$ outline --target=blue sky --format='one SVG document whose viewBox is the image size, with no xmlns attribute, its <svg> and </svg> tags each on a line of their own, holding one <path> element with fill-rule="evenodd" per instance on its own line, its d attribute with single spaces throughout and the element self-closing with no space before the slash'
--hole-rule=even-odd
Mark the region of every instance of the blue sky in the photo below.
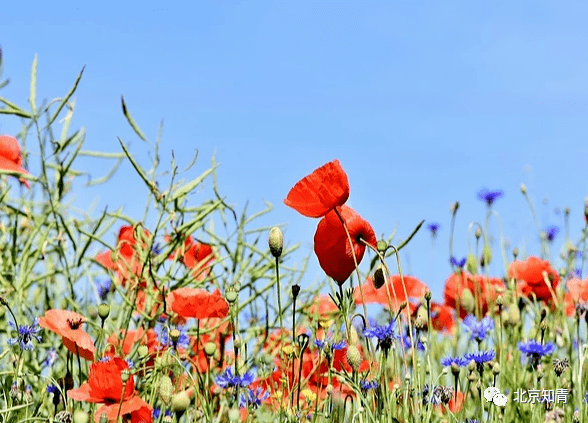
<svg viewBox="0 0 588 423">
<path fill-rule="evenodd" d="M 240 210 L 248 200 L 252 211 L 263 208 L 265 199 L 276 207 L 260 224 L 287 223 L 286 242 L 303 244 L 297 259 L 311 252 L 316 220 L 303 217 L 281 203 L 294 183 L 320 165 L 338 157 L 349 176 L 351 191 L 349 204 L 371 223 L 378 235 L 398 230 L 398 242 L 422 219 L 442 224 L 432 260 L 430 235 L 423 229 L 402 254 L 404 268 L 430 285 L 436 298 L 441 299 L 442 285 L 450 271 L 447 248 L 451 202 L 460 200 L 455 239 L 455 254 L 467 255 L 466 229 L 470 221 L 485 219 L 485 205 L 475 197 L 480 188 L 502 189 L 506 195 L 495 204 L 511 243 L 531 254 L 539 254 L 538 235 L 518 185 L 525 182 L 534 200 L 542 226 L 563 224 L 563 214 L 553 210 L 571 207 L 571 232 L 576 241 L 583 224 L 583 201 L 588 192 L 586 173 L 588 73 L 587 3 L 581 1 L 484 3 L 465 1 L 425 2 L 236 2 L 152 2 L 132 3 L 106 1 L 90 4 L 79 2 L 40 3 L 32 7 L 12 2 L 3 5 L 0 41 L 5 56 L 4 76 L 12 80 L 0 95 L 26 107 L 30 68 L 34 55 L 38 53 L 38 99 L 63 96 L 84 64 L 86 69 L 78 90 L 72 128 L 86 126 L 86 149 L 120 152 L 119 135 L 147 165 L 145 145 L 132 134 L 120 110 L 120 94 L 149 139 L 155 139 L 160 120 L 164 119 L 162 158 L 165 166 L 173 149 L 180 163 L 199 149 L 199 163 L 186 178 L 196 176 L 207 167 L 214 151 L 221 166 L 218 173 L 221 192 Z M 124 164 L 113 183 L 94 192 L 101 205 L 124 205 L 126 212 L 140 219 L 146 192 L 129 164 Z M 0 133 L 18 132 L 19 120 L 0 115 Z M 312 254 L 306 284 L 323 277 Z M 560 232 L 551 254 L 556 257 L 564 238 Z M 501 277 L 502 271 L 497 259 L 490 272 Z M 95 176 L 102 174 L 101 166 L 87 168 Z M 78 186 L 78 196 L 91 195 Z M 493 253 L 499 258 L 497 242 Z"/>
</svg>

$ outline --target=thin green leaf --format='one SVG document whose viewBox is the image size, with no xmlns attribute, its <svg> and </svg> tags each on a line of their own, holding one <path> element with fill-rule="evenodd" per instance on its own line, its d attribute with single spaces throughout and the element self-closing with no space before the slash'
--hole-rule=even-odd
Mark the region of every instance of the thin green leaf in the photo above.
<svg viewBox="0 0 588 423">
<path fill-rule="evenodd" d="M 73 85 L 70 89 L 66 95 L 61 101 L 58 106 L 56 110 L 51 117 L 48 122 L 48 126 L 52 124 L 58 116 L 61 111 L 67 102 L 75 92 L 80 81 L 86 65 L 84 65 L 82 69 L 78 75 Z"/>
<path fill-rule="evenodd" d="M 30 94 L 29 99 L 29 103 L 31 107 L 32 114 L 35 115 L 36 113 L 36 93 L 37 71 L 38 57 L 36 53 L 33 62 L 31 71 Z"/>
<path fill-rule="evenodd" d="M 186 184 L 175 191 L 170 200 L 173 201 L 189 193 L 194 189 L 208 176 L 214 171 L 214 168 L 210 168 L 202 174 L 191 182 Z"/>
<path fill-rule="evenodd" d="M 143 141 L 147 142 L 147 139 L 134 120 L 128 110 L 125 103 L 124 98 L 125 97 L 121 96 L 121 101 L 123 113 L 129 123 L 135 132 Z"/>
</svg>

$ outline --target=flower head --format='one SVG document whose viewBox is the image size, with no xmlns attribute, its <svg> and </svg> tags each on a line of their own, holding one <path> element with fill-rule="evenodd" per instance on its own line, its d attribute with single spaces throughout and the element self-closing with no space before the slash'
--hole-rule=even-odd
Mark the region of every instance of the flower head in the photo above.
<svg viewBox="0 0 588 423">
<path fill-rule="evenodd" d="M 95 347 L 93 341 L 90 337 L 81 327 L 85 320 L 83 316 L 75 312 L 66 310 L 53 309 L 45 312 L 44 316 L 39 319 L 39 325 L 44 328 L 49 330 L 61 336 L 63 342 L 67 349 L 75 355 L 78 355 L 90 361 L 94 360 Z"/>
<path fill-rule="evenodd" d="M 23 163 L 20 147 L 16 138 L 8 135 L 0 135 L 0 169 L 16 173 L 25 174 L 30 174 L 22 165 Z M 29 182 L 23 178 L 21 181 L 28 189 L 30 186 Z"/>
<path fill-rule="evenodd" d="M 341 206 L 346 202 L 349 196 L 349 184 L 347 176 L 337 159 L 318 168 L 309 175 L 305 177 L 295 184 L 288 194 L 284 202 L 288 206 L 293 208 L 304 216 L 316 218 L 325 216 L 330 211 L 336 207 Z"/>
<path fill-rule="evenodd" d="M 552 343 L 541 344 L 534 340 L 530 340 L 526 342 L 518 342 L 517 346 L 521 352 L 527 354 L 527 356 L 536 355 L 540 357 L 545 355 L 549 355 L 555 351 L 555 345 Z"/>
<path fill-rule="evenodd" d="M 468 258 L 464 257 L 463 258 L 458 260 L 457 258 L 452 256 L 450 259 L 450 264 L 462 270 L 465 265 Z"/>
<path fill-rule="evenodd" d="M 17 330 L 18 334 L 15 338 L 8 339 L 7 343 L 10 345 L 20 344 L 20 350 L 31 350 L 34 348 L 33 339 L 37 342 L 41 342 L 41 338 L 38 334 L 41 329 L 38 323 L 38 319 L 35 318 L 32 325 L 19 325 Z M 16 329 L 16 325 L 10 320 L 9 325 L 14 329 Z"/>
<path fill-rule="evenodd" d="M 183 317 L 190 317 L 200 319 L 221 317 L 227 317 L 229 310 L 229 305 L 218 289 L 211 293 L 205 290 L 197 288 L 184 287 L 172 291 L 167 297 L 167 302 L 171 305 L 171 310 Z"/>
<path fill-rule="evenodd" d="M 470 339 L 480 342 L 484 339 L 489 331 L 494 328 L 494 320 L 490 317 L 486 316 L 479 322 L 474 315 L 467 315 L 463 322 L 466 327 L 471 333 Z"/>
<path fill-rule="evenodd" d="M 354 254 L 359 265 L 363 257 L 367 243 L 375 248 L 377 243 L 376 237 L 371 225 L 352 209 L 344 205 L 337 210 L 347 227 L 352 243 L 350 247 L 346 231 L 335 211 L 329 211 L 318 224 L 314 239 L 314 249 L 322 269 L 339 284 L 343 284 L 355 269 Z"/>
<path fill-rule="evenodd" d="M 517 261 L 513 262 L 509 265 L 508 272 L 509 277 L 517 279 L 517 290 L 520 294 L 530 298 L 534 295 L 539 301 L 547 301 L 552 299 L 552 290 L 554 292 L 560 280 L 560 276 L 551 266 L 547 260 L 543 260 L 537 257 L 531 256 L 525 261 Z M 545 277 L 550 282 L 551 288 L 546 282 Z"/>
<path fill-rule="evenodd" d="M 394 339 L 398 339 L 401 337 L 393 332 L 395 332 L 395 322 L 391 321 L 388 325 L 374 325 L 367 328 L 363 331 L 364 336 L 370 338 L 374 338 L 378 340 L 377 347 L 383 350 L 385 354 L 391 349 L 392 343 Z"/>
<path fill-rule="evenodd" d="M 432 236 L 435 237 L 440 227 L 440 224 L 436 223 L 432 223 L 427 225 L 428 230 L 430 231 Z"/>
<path fill-rule="evenodd" d="M 489 208 L 490 207 L 491 207 L 495 200 L 500 198 L 504 195 L 503 191 L 499 190 L 492 191 L 487 189 L 488 188 L 484 188 L 478 192 L 477 195 L 478 199 L 485 201 Z"/>
<path fill-rule="evenodd" d="M 552 242 L 560 231 L 560 230 L 557 226 L 551 225 L 546 228 L 544 232 L 546 238 L 548 242 Z"/>
<path fill-rule="evenodd" d="M 491 277 L 489 278 L 482 275 L 472 275 L 466 272 L 452 273 L 445 283 L 444 293 L 445 305 L 456 309 L 459 300 L 460 308 L 460 317 L 464 318 L 475 309 L 476 305 L 485 314 L 488 309 L 488 304 L 495 300 L 498 296 L 500 291 L 505 288 L 501 279 Z M 467 310 L 467 306 L 464 302 L 466 294 L 473 298 L 471 310 Z"/>
<path fill-rule="evenodd" d="M 372 276 L 368 277 L 365 284 L 362 285 L 361 290 L 357 286 L 354 290 L 354 298 L 357 305 L 362 304 L 364 300 L 366 304 L 375 303 L 383 305 L 385 307 L 390 307 L 390 301 L 393 308 L 397 308 L 402 302 L 407 301 L 411 298 L 420 299 L 428 289 L 427 285 L 414 276 L 406 275 L 402 276 L 398 275 L 392 275 L 387 278 L 386 282 L 381 288 L 375 289 Z M 407 295 L 405 297 L 405 288 Z M 363 290 L 363 296 L 360 294 Z"/>
<path fill-rule="evenodd" d="M 119 283 L 124 286 L 129 278 L 133 277 L 138 278 L 141 276 L 143 269 L 143 261 L 141 258 L 141 252 L 147 249 L 148 245 L 144 239 L 149 239 L 152 235 L 145 229 L 143 229 L 143 234 L 137 239 L 135 232 L 137 228 L 129 225 L 120 227 L 118 235 L 116 251 L 109 250 L 101 253 L 96 256 L 96 261 L 107 269 L 112 270 L 116 272 Z M 141 285 L 145 285 L 144 281 Z"/>
<path fill-rule="evenodd" d="M 225 371 L 216 377 L 216 383 L 219 387 L 223 388 L 234 387 L 239 387 L 243 388 L 247 387 L 253 383 L 254 377 L 252 373 L 247 372 L 241 375 L 234 375 L 231 368 L 227 368 Z"/>
<path fill-rule="evenodd" d="M 487 351 L 480 351 L 473 353 L 467 353 L 463 356 L 469 363 L 472 359 L 473 360 L 478 364 L 482 364 L 489 361 L 493 359 L 496 355 L 494 350 L 491 350 Z"/>
<path fill-rule="evenodd" d="M 211 269 L 210 265 L 215 259 L 211 245 L 197 241 L 196 242 L 192 236 L 188 236 L 185 240 L 183 246 L 179 248 L 168 257 L 170 259 L 177 257 L 179 261 L 183 263 L 187 268 L 192 270 L 198 279 L 205 279 L 210 273 Z M 169 242 L 172 238 L 168 236 L 164 239 Z"/>
<path fill-rule="evenodd" d="M 113 357 L 103 361 L 91 363 L 88 380 L 77 389 L 72 389 L 67 392 L 68 397 L 74 400 L 95 403 L 101 403 L 105 404 L 95 412 L 95 421 L 99 419 L 102 414 L 106 414 L 108 421 L 117 421 L 118 416 L 130 415 L 133 422 L 138 422 L 142 420 L 149 423 L 152 421 L 152 409 L 145 401 L 135 394 L 134 381 L 132 376 L 123 382 L 122 373 L 129 370 L 127 362 L 118 357 Z"/>
<path fill-rule="evenodd" d="M 446 367 L 450 367 L 454 364 L 455 364 L 459 367 L 464 367 L 468 365 L 470 361 L 463 357 L 453 357 L 449 356 L 444 358 L 440 361 L 443 366 Z"/>
<path fill-rule="evenodd" d="M 246 394 L 241 394 L 240 408 L 252 407 L 254 409 L 258 407 L 269 397 L 269 393 L 264 389 L 257 387 L 253 389 L 248 387 Z"/>
</svg>

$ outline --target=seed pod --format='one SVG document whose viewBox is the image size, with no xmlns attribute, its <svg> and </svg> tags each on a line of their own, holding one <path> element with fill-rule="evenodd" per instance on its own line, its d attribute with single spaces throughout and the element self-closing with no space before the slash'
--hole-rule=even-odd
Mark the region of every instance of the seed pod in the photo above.
<svg viewBox="0 0 588 423">
<path fill-rule="evenodd" d="M 358 346 L 353 345 L 349 345 L 347 351 L 347 361 L 353 370 L 354 370 L 356 373 L 359 368 L 361 364 L 362 357 L 360 352 L 357 347 Z"/>
</svg>

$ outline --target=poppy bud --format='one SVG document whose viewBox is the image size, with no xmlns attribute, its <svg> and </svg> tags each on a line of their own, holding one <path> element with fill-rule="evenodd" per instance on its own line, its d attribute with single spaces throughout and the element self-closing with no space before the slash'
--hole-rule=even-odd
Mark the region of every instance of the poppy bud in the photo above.
<svg viewBox="0 0 588 423">
<path fill-rule="evenodd" d="M 163 403 L 167 406 L 169 405 L 173 395 L 173 383 L 168 375 L 164 375 L 160 380 L 159 389 L 159 396 Z"/>
<path fill-rule="evenodd" d="M 228 412 L 228 416 L 229 422 L 233 423 L 241 421 L 240 420 L 240 410 L 235 408 L 233 408 Z"/>
<path fill-rule="evenodd" d="M 376 269 L 374 273 L 374 275 L 372 279 L 372 283 L 375 289 L 379 289 L 385 284 L 386 280 L 384 267 L 380 264 Z"/>
<path fill-rule="evenodd" d="M 174 348 L 177 347 L 177 343 L 181 335 L 181 333 L 178 329 L 174 329 L 169 332 L 169 336 L 173 344 Z"/>
<path fill-rule="evenodd" d="M 485 244 L 483 248 L 481 262 L 481 266 L 484 267 L 489 265 L 492 259 L 492 252 L 491 248 L 489 244 Z"/>
<path fill-rule="evenodd" d="M 512 252 L 514 260 L 516 261 L 517 257 L 518 257 L 519 251 L 517 247 L 515 247 Z"/>
<path fill-rule="evenodd" d="M 495 362 L 492 368 L 492 371 L 494 375 L 498 375 L 500 372 L 500 366 L 498 362 Z"/>
<path fill-rule="evenodd" d="M 108 415 L 105 413 L 100 414 L 99 423 L 107 423 L 109 422 Z"/>
<path fill-rule="evenodd" d="M 139 358 L 143 359 L 144 358 L 149 354 L 149 350 L 147 346 L 145 345 L 140 345 L 137 350 L 137 352 L 139 356 Z"/>
<path fill-rule="evenodd" d="M 350 328 L 348 342 L 349 345 L 356 345 L 359 343 L 359 339 L 358 334 L 356 330 L 352 325 Z"/>
<path fill-rule="evenodd" d="M 237 336 L 236 335 L 233 341 L 233 344 L 235 348 L 240 349 L 242 345 L 242 342 L 241 337 Z"/>
<path fill-rule="evenodd" d="M 205 353 L 208 357 L 212 357 L 215 353 L 217 348 L 215 343 L 213 342 L 208 342 L 204 345 L 204 349 Z"/>
<path fill-rule="evenodd" d="M 377 248 L 380 253 L 385 253 L 388 247 L 388 243 L 384 240 L 378 240 L 377 243 Z"/>
<path fill-rule="evenodd" d="M 121 373 L 121 379 L 124 385 L 125 384 L 126 384 L 130 376 L 130 374 L 128 370 L 122 370 Z"/>
<path fill-rule="evenodd" d="M 523 195 L 525 195 L 527 193 L 527 189 L 525 184 L 523 183 L 521 183 L 520 186 L 520 190 Z"/>
<path fill-rule="evenodd" d="M 464 288 L 461 294 L 460 299 L 460 306 L 464 309 L 469 313 L 472 313 L 474 309 L 475 305 L 475 300 L 473 295 L 469 288 Z"/>
<path fill-rule="evenodd" d="M 88 413 L 82 410 L 76 410 L 73 415 L 73 423 L 88 423 L 90 420 Z M 57 419 L 57 414 L 55 420 L 57 421 L 61 421 Z M 64 420 L 62 421 L 66 421 L 68 420 Z"/>
<path fill-rule="evenodd" d="M 476 274 L 477 272 L 478 265 L 478 261 L 473 253 L 469 253 L 466 259 L 466 268 L 468 272 L 472 274 Z"/>
<path fill-rule="evenodd" d="M 460 368 L 456 363 L 452 363 L 451 365 L 451 369 L 452 373 L 454 376 L 458 376 L 460 372 Z"/>
<path fill-rule="evenodd" d="M 283 234 L 279 227 L 275 227 L 271 228 L 269 238 L 269 246 L 271 254 L 276 258 L 278 258 L 281 256 L 283 248 Z"/>
<path fill-rule="evenodd" d="M 432 294 L 430 290 L 428 288 L 424 295 L 424 297 L 427 302 L 431 301 L 432 297 Z"/>
<path fill-rule="evenodd" d="M 348 363 L 355 372 L 358 370 L 361 364 L 362 357 L 360 352 L 356 345 L 349 345 L 347 351 L 346 357 Z"/>
<path fill-rule="evenodd" d="M 459 208 L 459 204 L 460 205 L 458 201 L 457 201 L 453 203 L 452 203 L 451 207 L 450 211 L 451 209 L 452 214 L 455 214 Z"/>
<path fill-rule="evenodd" d="M 225 294 L 225 299 L 226 299 L 228 303 L 233 304 L 237 299 L 238 295 L 236 291 L 232 288 L 229 288 Z"/>
<path fill-rule="evenodd" d="M 110 311 L 110 307 L 108 304 L 104 303 L 102 303 L 98 308 L 98 314 L 102 321 L 104 321 L 109 315 Z"/>
<path fill-rule="evenodd" d="M 186 391 L 181 391 L 173 396 L 171 402 L 171 407 L 172 411 L 176 414 L 178 422 L 184 413 L 189 407 L 191 402 L 190 394 Z"/>
<path fill-rule="evenodd" d="M 480 227 L 476 227 L 475 234 L 476 240 L 480 240 L 478 239 L 480 238 L 482 233 Z"/>
<path fill-rule="evenodd" d="M 300 286 L 297 284 L 295 284 L 291 286 L 292 296 L 295 300 L 296 299 L 300 291 Z"/>
</svg>

